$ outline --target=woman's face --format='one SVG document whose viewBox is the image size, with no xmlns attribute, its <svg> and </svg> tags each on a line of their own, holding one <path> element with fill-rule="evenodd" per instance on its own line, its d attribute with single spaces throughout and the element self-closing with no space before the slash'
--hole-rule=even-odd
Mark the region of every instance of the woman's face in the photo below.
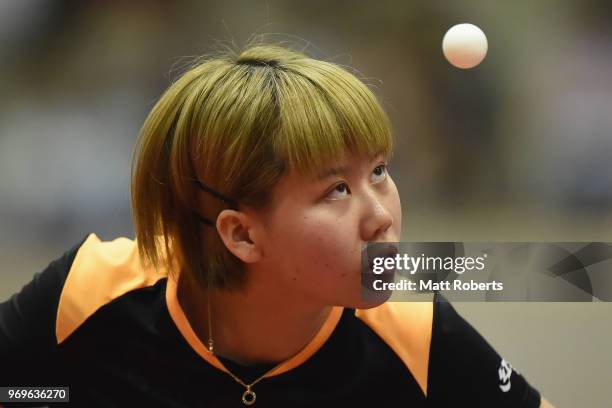
<svg viewBox="0 0 612 408">
<path fill-rule="evenodd" d="M 396 186 L 387 171 L 385 158 L 381 155 L 369 158 L 347 155 L 337 162 L 331 163 L 314 177 L 302 176 L 295 172 L 290 172 L 283 177 L 273 191 L 271 203 L 260 221 L 264 232 L 261 247 L 263 256 L 257 268 L 265 273 L 269 279 L 274 279 L 279 289 L 303 296 L 321 304 L 363 308 L 374 306 L 361 300 L 360 284 L 361 264 L 361 252 L 367 242 L 396 242 L 400 240 L 401 222 L 401 204 Z"/>
</svg>

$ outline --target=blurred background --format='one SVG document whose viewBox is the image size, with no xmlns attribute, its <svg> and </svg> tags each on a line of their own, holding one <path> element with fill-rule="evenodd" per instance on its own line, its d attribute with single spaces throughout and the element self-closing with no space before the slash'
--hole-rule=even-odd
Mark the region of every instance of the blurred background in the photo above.
<svg viewBox="0 0 612 408">
<path fill-rule="evenodd" d="M 92 231 L 105 241 L 120 236 L 134 237 L 130 214 L 129 187 L 133 144 L 146 115 L 186 59 L 209 52 L 218 41 L 242 46 L 254 35 L 266 33 L 271 40 L 292 41 L 312 56 L 355 68 L 381 99 L 392 120 L 398 144 L 391 170 L 403 198 L 403 241 L 612 241 L 612 5 L 602 0 L 486 2 L 478 1 L 283 1 L 275 0 L 103 2 L 99 1 L 4 0 L 0 2 L 0 257 L 0 302 L 7 298 L 53 260 Z M 601 303 L 457 304 L 457 308 L 513 366 L 557 406 L 610 407 L 608 388 L 612 382 L 612 304 Z M 481 65 L 469 71 L 450 66 L 441 53 L 441 39 L 448 28 L 463 21 L 478 25 L 488 37 L 490 51 Z"/>
</svg>

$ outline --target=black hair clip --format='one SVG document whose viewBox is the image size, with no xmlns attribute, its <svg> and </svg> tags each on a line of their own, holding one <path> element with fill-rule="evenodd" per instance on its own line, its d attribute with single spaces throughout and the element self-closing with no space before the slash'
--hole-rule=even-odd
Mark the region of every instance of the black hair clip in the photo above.
<svg viewBox="0 0 612 408">
<path fill-rule="evenodd" d="M 207 192 L 219 200 L 228 205 L 235 208 L 237 207 L 237 202 L 234 200 L 230 198 L 226 197 L 219 193 L 217 191 L 206 185 L 198 179 L 194 179 L 193 181 L 197 184 L 200 189 L 206 192 Z"/>
<path fill-rule="evenodd" d="M 237 65 L 244 65 L 260 67 L 269 67 L 274 68 L 278 67 L 279 63 L 279 61 L 275 60 L 264 60 L 252 58 L 246 58 L 236 62 Z"/>
<path fill-rule="evenodd" d="M 194 213 L 195 217 L 196 217 L 197 221 L 207 226 L 211 227 L 215 227 L 215 224 L 211 221 L 204 217 L 203 217 L 197 213 Z"/>
<path fill-rule="evenodd" d="M 210 194 L 217 199 L 227 205 L 232 209 L 237 209 L 238 205 L 236 201 L 230 198 L 226 197 L 197 179 L 193 179 L 193 180 L 201 190 Z M 195 212 L 196 219 L 201 223 L 211 227 L 215 227 L 215 223 Z"/>
</svg>

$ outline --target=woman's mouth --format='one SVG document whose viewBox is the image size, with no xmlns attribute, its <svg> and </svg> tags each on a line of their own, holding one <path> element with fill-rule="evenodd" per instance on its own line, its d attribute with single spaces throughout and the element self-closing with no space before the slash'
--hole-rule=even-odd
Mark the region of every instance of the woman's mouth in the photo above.
<svg viewBox="0 0 612 408">
<path fill-rule="evenodd" d="M 395 260 L 396 256 L 399 252 L 397 247 L 395 244 L 383 243 L 369 243 L 366 247 L 366 271 L 362 271 L 365 272 L 379 274 L 395 272 Z"/>
</svg>

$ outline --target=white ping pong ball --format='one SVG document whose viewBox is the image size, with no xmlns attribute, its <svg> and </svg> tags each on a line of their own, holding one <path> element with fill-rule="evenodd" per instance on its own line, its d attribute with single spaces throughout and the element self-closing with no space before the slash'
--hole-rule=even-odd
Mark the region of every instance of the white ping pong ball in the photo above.
<svg viewBox="0 0 612 408">
<path fill-rule="evenodd" d="M 466 23 L 453 26 L 449 29 L 444 36 L 442 42 L 442 47 L 443 53 L 446 58 L 453 66 L 464 69 L 472 68 L 478 65 L 485 58 L 488 48 L 488 44 L 487 39 L 483 31 L 478 27 L 472 24 Z"/>
</svg>

